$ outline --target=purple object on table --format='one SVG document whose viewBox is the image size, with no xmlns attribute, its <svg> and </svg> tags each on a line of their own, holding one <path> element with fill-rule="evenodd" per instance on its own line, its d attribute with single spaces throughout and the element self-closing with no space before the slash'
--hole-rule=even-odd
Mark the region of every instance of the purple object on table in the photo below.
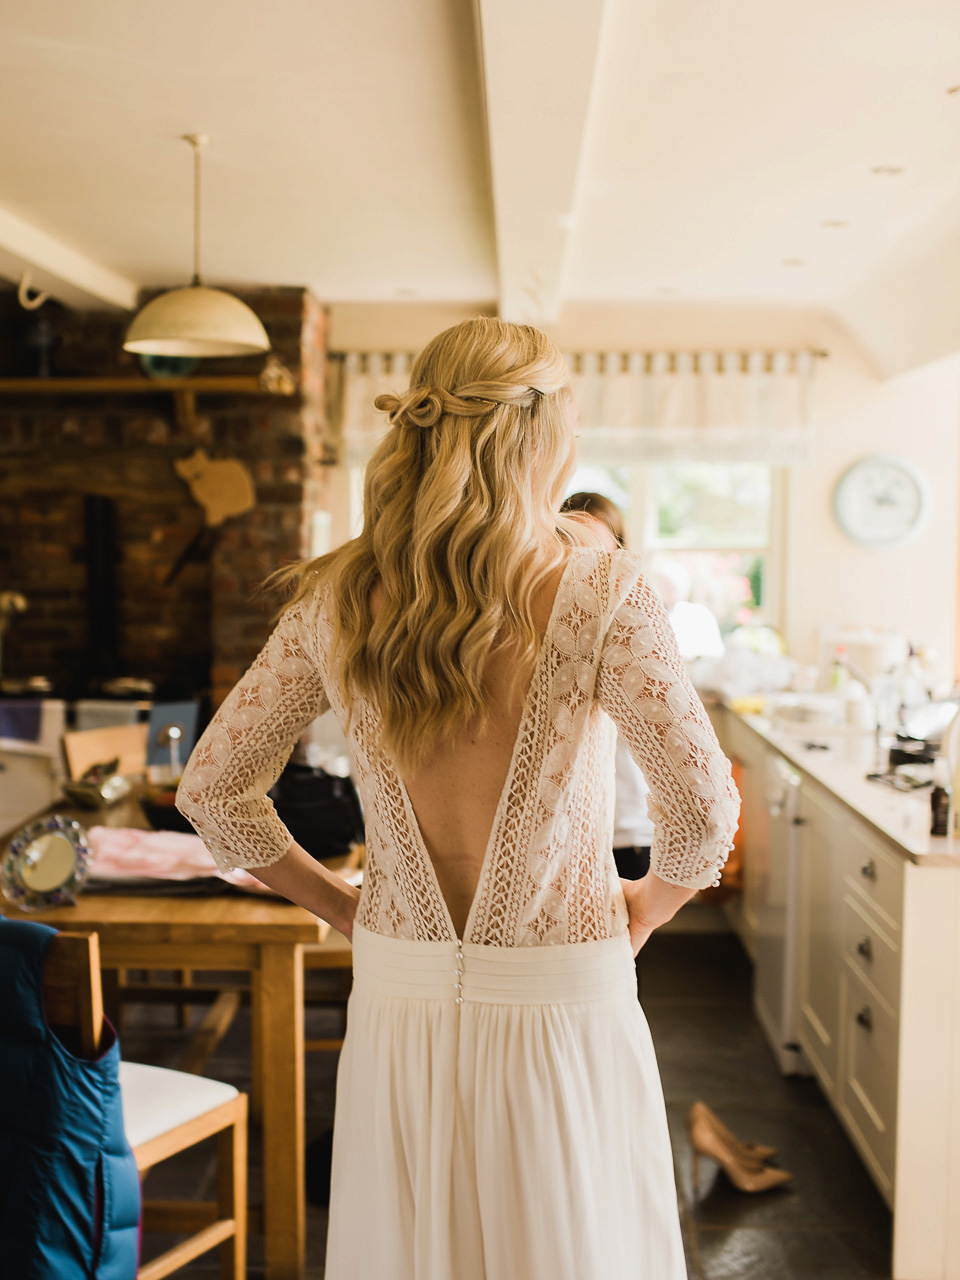
<svg viewBox="0 0 960 1280">
<path fill-rule="evenodd" d="M 41 736 L 42 702 L 1 701 L 0 706 L 0 737 L 24 742 L 37 743 Z"/>
</svg>

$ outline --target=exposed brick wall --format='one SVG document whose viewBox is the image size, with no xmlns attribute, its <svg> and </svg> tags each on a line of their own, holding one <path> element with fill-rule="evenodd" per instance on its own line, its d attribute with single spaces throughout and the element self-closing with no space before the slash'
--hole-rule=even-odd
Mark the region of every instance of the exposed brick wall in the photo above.
<svg viewBox="0 0 960 1280">
<path fill-rule="evenodd" d="M 0 589 L 19 589 L 31 600 L 28 613 L 13 619 L 3 647 L 3 675 L 47 674 L 68 695 L 87 691 L 96 675 L 123 674 L 151 677 L 172 696 L 210 689 L 217 703 L 249 663 L 267 636 L 279 599 L 258 590 L 265 575 L 305 552 L 310 505 L 323 490 L 322 471 L 330 456 L 324 402 L 325 313 L 303 288 L 276 288 L 240 293 L 264 321 L 275 351 L 305 387 L 296 399 L 231 396 L 201 396 L 196 421 L 189 429 L 177 423 L 172 397 L 158 388 L 157 396 L 0 396 Z M 258 503 L 254 511 L 227 521 L 206 561 L 188 564 L 170 587 L 163 582 L 179 553 L 203 527 L 203 514 L 172 464 L 200 445 L 213 456 L 239 458 L 254 476 Z M 87 638 L 83 494 L 102 494 L 115 502 L 116 530 L 117 671 L 99 671 Z M 135 359 L 120 350 L 125 318 L 52 310 L 54 374 L 92 376 L 135 372 Z M 12 334 L 3 374 L 22 374 L 31 350 L 15 338 L 27 323 L 8 300 L 0 309 L 0 333 Z M 264 357 L 202 361 L 201 373 L 259 374 Z"/>
</svg>

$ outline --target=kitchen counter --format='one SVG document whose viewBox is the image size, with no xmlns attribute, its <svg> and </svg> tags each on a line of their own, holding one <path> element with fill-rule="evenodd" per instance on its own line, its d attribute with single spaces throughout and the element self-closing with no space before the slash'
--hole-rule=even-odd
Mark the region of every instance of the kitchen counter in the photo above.
<svg viewBox="0 0 960 1280">
<path fill-rule="evenodd" d="M 754 1008 L 784 1071 L 810 1067 L 894 1215 L 892 1280 L 960 1280 L 960 1216 L 956 1211 L 960 1170 L 960 838 L 930 836 L 930 788 L 903 793 L 865 778 L 878 764 L 873 732 L 775 722 L 719 703 L 710 709 L 723 747 L 735 763 L 742 802 L 738 848 L 741 858 L 742 891 L 725 906 L 754 963 Z"/>
<path fill-rule="evenodd" d="M 960 867 L 960 836 L 935 837 L 930 834 L 930 788 L 899 792 L 882 783 L 869 781 L 865 775 L 876 770 L 878 763 L 874 733 L 800 725 L 787 730 L 762 715 L 737 713 L 727 706 L 727 712 L 735 715 L 765 743 L 806 776 L 826 789 L 840 802 L 887 840 L 905 857 L 918 865 Z M 827 749 L 810 749 L 810 742 Z"/>
</svg>

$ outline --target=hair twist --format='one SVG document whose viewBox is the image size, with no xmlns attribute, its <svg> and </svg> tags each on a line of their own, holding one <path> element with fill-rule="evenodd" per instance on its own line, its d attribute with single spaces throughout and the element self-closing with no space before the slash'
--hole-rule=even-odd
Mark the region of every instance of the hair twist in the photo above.
<svg viewBox="0 0 960 1280">
<path fill-rule="evenodd" d="M 425 429 L 435 426 L 444 414 L 466 417 L 480 417 L 501 405 L 532 407 L 542 395 L 538 389 L 521 383 L 503 382 L 479 382 L 465 385 L 451 392 L 435 387 L 412 387 L 400 395 L 392 393 L 381 394 L 374 402 L 377 409 L 386 412 L 391 425 L 406 425 Z"/>
<path fill-rule="evenodd" d="M 387 413 L 391 425 L 407 425 L 425 429 L 436 426 L 445 410 L 444 401 L 444 393 L 438 389 L 426 387 L 412 387 L 401 395 L 390 393 L 383 394 L 377 397 L 374 403 L 376 408 Z"/>
</svg>

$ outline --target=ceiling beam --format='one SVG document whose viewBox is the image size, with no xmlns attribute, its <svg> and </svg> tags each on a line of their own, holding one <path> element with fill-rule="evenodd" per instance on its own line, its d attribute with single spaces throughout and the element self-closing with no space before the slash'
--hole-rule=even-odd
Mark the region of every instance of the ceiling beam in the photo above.
<svg viewBox="0 0 960 1280">
<path fill-rule="evenodd" d="M 896 376 L 960 352 L 960 311 L 957 282 L 960 277 L 960 196 L 944 204 L 873 264 L 856 283 L 830 301 L 835 312 L 872 357 L 882 377 Z"/>
<path fill-rule="evenodd" d="M 485 104 L 498 263 L 499 310 L 502 318 L 548 325 L 557 319 L 561 302 L 566 255 L 576 216 L 583 150 L 605 17 L 611 0 L 475 0 Z"/>
<path fill-rule="evenodd" d="M 30 272 L 31 288 L 46 291 L 66 304 L 81 309 L 100 309 L 104 307 L 132 310 L 137 306 L 138 284 L 66 245 L 6 210 L 0 208 L 0 275 L 17 283 L 25 272 Z"/>
</svg>

